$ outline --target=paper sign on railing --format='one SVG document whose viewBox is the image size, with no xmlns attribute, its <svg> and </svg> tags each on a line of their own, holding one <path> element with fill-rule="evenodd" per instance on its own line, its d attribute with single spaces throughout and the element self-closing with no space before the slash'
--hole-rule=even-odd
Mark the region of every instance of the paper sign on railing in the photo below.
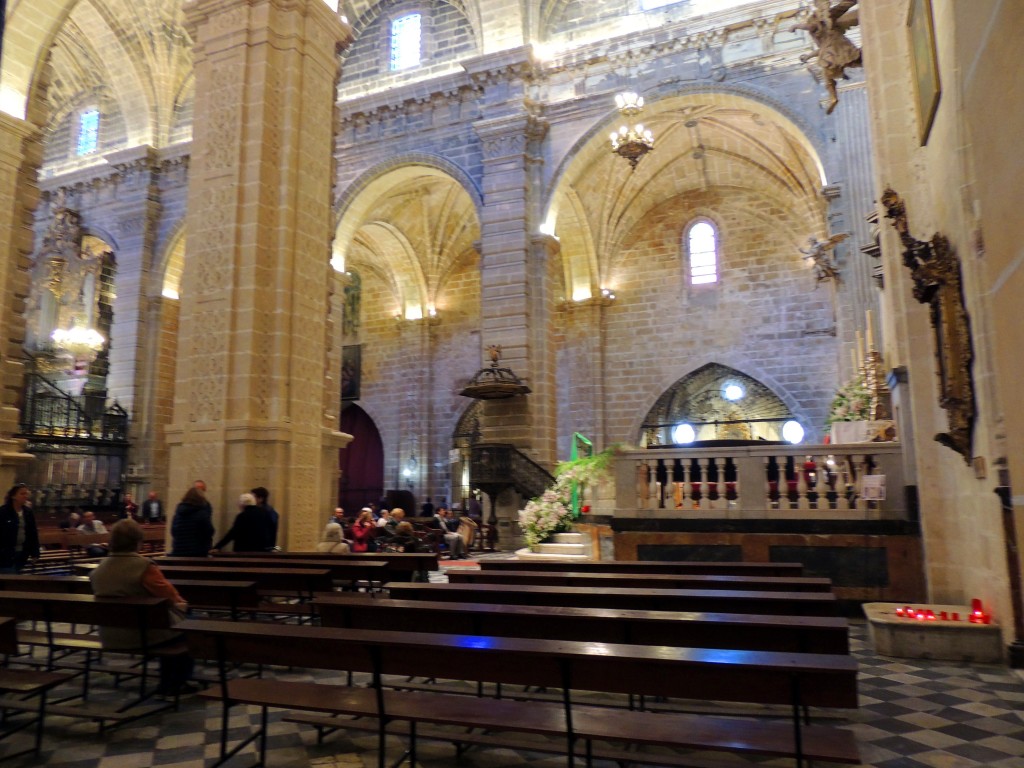
<svg viewBox="0 0 1024 768">
<path fill-rule="evenodd" d="M 885 475 L 881 474 L 873 474 L 863 476 L 862 493 L 862 498 L 867 501 L 880 501 L 885 500 L 886 496 Z"/>
</svg>

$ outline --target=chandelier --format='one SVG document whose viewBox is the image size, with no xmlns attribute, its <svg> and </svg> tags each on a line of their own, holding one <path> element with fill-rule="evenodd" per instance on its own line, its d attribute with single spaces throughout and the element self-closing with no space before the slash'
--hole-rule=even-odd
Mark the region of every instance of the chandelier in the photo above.
<svg viewBox="0 0 1024 768">
<path fill-rule="evenodd" d="M 66 352 L 78 360 L 92 360 L 102 348 L 106 340 L 103 335 L 94 329 L 81 326 L 76 326 L 69 329 L 57 329 L 52 332 L 51 338 L 57 348 Z"/>
<path fill-rule="evenodd" d="M 631 124 L 627 122 L 611 133 L 610 138 L 613 152 L 627 160 L 633 170 L 641 158 L 654 147 L 654 135 L 640 123 Z M 628 120 L 642 113 L 644 102 L 643 97 L 633 92 L 628 91 L 615 95 L 617 110 Z"/>
</svg>

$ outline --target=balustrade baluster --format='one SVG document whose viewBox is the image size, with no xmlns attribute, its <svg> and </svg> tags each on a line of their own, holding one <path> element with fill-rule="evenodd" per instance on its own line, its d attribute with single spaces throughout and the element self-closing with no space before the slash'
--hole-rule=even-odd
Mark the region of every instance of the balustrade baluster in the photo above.
<svg viewBox="0 0 1024 768">
<path fill-rule="evenodd" d="M 673 492 L 673 501 L 675 509 L 682 509 L 684 504 L 685 490 L 685 476 L 681 458 L 676 458 L 673 462 L 672 472 Z"/>
<path fill-rule="evenodd" d="M 690 498 L 691 504 L 694 509 L 701 508 L 702 505 L 706 506 L 705 499 L 705 495 L 702 488 L 702 471 L 697 457 L 690 460 L 689 473 L 689 478 Z"/>
<path fill-rule="evenodd" d="M 719 475 L 719 468 L 715 458 L 711 456 L 708 460 L 706 468 L 706 487 L 709 509 L 718 510 L 724 508 L 724 501 L 721 496 L 720 492 Z"/>
<path fill-rule="evenodd" d="M 771 509 L 779 509 L 780 490 L 779 486 L 780 472 L 779 466 L 775 456 L 771 456 L 766 459 L 765 470 L 767 501 L 767 506 Z"/>
<path fill-rule="evenodd" d="M 665 509 L 665 501 L 666 487 L 668 480 L 668 474 L 664 459 L 658 458 L 655 472 L 657 495 L 657 508 L 661 509 Z"/>
</svg>

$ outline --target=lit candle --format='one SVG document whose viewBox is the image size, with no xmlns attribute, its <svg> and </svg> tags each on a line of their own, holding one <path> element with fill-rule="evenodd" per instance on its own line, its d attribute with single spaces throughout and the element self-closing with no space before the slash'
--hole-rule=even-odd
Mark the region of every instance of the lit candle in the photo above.
<svg viewBox="0 0 1024 768">
<path fill-rule="evenodd" d="M 871 310 L 866 310 L 866 346 L 868 353 L 874 349 L 872 326 L 872 314 Z"/>
</svg>

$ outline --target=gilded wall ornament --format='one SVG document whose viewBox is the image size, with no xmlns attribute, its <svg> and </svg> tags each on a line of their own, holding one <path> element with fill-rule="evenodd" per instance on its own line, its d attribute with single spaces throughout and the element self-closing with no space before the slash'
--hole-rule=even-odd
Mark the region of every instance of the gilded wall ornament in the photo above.
<svg viewBox="0 0 1024 768">
<path fill-rule="evenodd" d="M 969 318 L 964 301 L 960 261 L 946 237 L 937 233 L 928 241 L 921 241 L 911 237 L 904 200 L 893 190 L 887 187 L 881 199 L 887 218 L 891 219 L 903 246 L 903 263 L 910 270 L 914 284 L 913 295 L 918 301 L 929 305 L 936 343 L 936 363 L 940 386 L 940 406 L 947 411 L 949 432 L 935 435 L 937 441 L 961 454 L 969 465 L 972 458 L 973 425 L 977 413 L 972 374 L 973 350 Z"/>
</svg>

